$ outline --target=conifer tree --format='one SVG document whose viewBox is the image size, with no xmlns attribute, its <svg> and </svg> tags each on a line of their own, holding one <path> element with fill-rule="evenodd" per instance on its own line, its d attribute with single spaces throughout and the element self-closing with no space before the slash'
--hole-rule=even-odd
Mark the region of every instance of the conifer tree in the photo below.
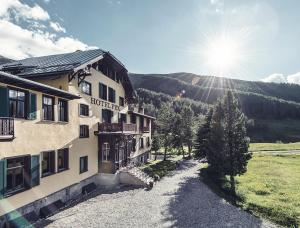
<svg viewBox="0 0 300 228">
<path fill-rule="evenodd" d="M 224 99 L 223 103 L 224 113 L 224 130 L 225 146 L 223 152 L 225 157 L 223 166 L 224 174 L 230 176 L 231 191 L 234 196 L 236 194 L 235 185 L 235 176 L 240 175 L 246 172 L 247 168 L 247 162 L 253 156 L 248 151 L 249 144 L 249 140 L 246 135 L 246 124 L 245 117 L 239 106 L 237 99 L 233 96 L 232 92 L 229 91 Z"/>
<path fill-rule="evenodd" d="M 172 111 L 170 106 L 166 104 L 164 104 L 159 111 L 158 115 L 157 124 L 159 132 L 161 136 L 162 144 L 164 148 L 164 160 L 168 159 L 167 158 L 167 152 L 170 148 L 172 145 L 172 121 L 174 117 L 174 115 Z"/>
<path fill-rule="evenodd" d="M 182 121 L 182 125 L 181 123 L 182 129 L 182 138 L 183 144 L 187 146 L 188 148 L 189 159 L 191 156 L 191 154 L 194 143 L 195 134 L 195 130 L 193 125 L 195 121 L 194 114 L 193 110 L 188 106 L 184 106 L 180 113 Z"/>
<path fill-rule="evenodd" d="M 206 158 L 206 157 L 209 152 L 209 146 L 210 128 L 213 111 L 212 107 L 208 112 L 205 117 L 204 123 L 203 124 L 199 126 L 196 137 L 195 144 L 195 156 L 197 159 L 201 159 Z"/>
<path fill-rule="evenodd" d="M 153 135 L 152 145 L 152 149 L 155 153 L 155 157 L 154 160 L 157 160 L 157 154 L 159 150 L 161 147 L 161 140 L 160 136 L 161 137 L 156 130 Z"/>
</svg>

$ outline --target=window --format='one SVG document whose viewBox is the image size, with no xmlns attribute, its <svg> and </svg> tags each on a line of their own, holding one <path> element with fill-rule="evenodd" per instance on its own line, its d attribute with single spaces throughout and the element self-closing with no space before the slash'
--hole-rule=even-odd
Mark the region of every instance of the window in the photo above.
<svg viewBox="0 0 300 228">
<path fill-rule="evenodd" d="M 117 102 L 116 101 L 116 95 L 115 90 L 109 87 L 109 101 L 113 103 Z"/>
<path fill-rule="evenodd" d="M 147 142 L 147 147 L 150 147 L 150 137 L 147 137 L 146 141 L 147 140 L 147 141 L 146 144 Z"/>
<path fill-rule="evenodd" d="M 140 148 L 144 148 L 144 138 L 140 138 L 140 146 L 139 144 Z"/>
<path fill-rule="evenodd" d="M 88 171 L 88 156 L 82 156 L 84 157 L 80 157 L 80 174 Z"/>
<path fill-rule="evenodd" d="M 58 109 L 59 117 L 59 121 L 66 122 L 68 122 L 68 102 L 65 100 L 59 99 L 58 102 Z"/>
<path fill-rule="evenodd" d="M 88 95 L 92 95 L 92 90 L 91 83 L 90 83 L 86 81 L 82 81 L 80 84 L 80 88 L 81 92 L 86 94 Z"/>
<path fill-rule="evenodd" d="M 134 124 L 136 124 L 136 115 L 132 114 L 130 116 L 130 122 Z"/>
<path fill-rule="evenodd" d="M 69 149 L 67 148 L 62 149 L 58 150 L 58 162 L 57 160 L 58 166 L 58 172 L 59 172 L 69 169 Z"/>
<path fill-rule="evenodd" d="M 48 176 L 55 173 L 55 151 L 50 151 L 46 152 L 42 152 L 42 177 Z"/>
<path fill-rule="evenodd" d="M 25 92 L 20 91 L 11 89 L 9 89 L 9 113 L 10 117 L 25 118 Z"/>
<path fill-rule="evenodd" d="M 82 138 L 89 138 L 89 126 L 87 125 L 80 125 L 80 133 L 79 137 Z"/>
<path fill-rule="evenodd" d="M 105 142 L 107 143 L 103 143 L 102 146 L 102 161 L 109 161 L 110 157 L 109 158 L 110 152 L 110 147 L 109 143 Z"/>
<path fill-rule="evenodd" d="M 89 116 L 89 106 L 84 104 L 80 104 L 80 115 L 83 116 Z"/>
<path fill-rule="evenodd" d="M 113 115 L 113 111 L 106 109 L 102 109 L 102 122 L 109 123 L 111 123 L 111 120 Z"/>
<path fill-rule="evenodd" d="M 124 107 L 125 103 L 124 98 L 123 97 L 119 97 L 119 106 L 120 106 Z"/>
<path fill-rule="evenodd" d="M 136 151 L 136 140 L 137 139 L 133 138 L 132 143 L 132 151 Z"/>
<path fill-rule="evenodd" d="M 126 123 L 127 122 L 127 118 L 126 114 L 122 113 L 121 115 L 120 113 L 120 117 L 119 122 L 122 123 Z"/>
<path fill-rule="evenodd" d="M 52 97 L 47 96 L 43 95 L 43 119 L 45 120 L 49 120 L 53 121 L 54 119 L 54 98 Z"/>
<path fill-rule="evenodd" d="M 107 100 L 107 86 L 101 83 L 99 83 L 99 98 L 104 99 L 102 100 Z"/>
<path fill-rule="evenodd" d="M 29 175 L 30 169 L 30 156 L 25 156 L 21 157 L 11 158 L 7 159 L 6 180 L 6 194 L 8 194 L 25 188 L 29 188 L 30 186 L 30 173 Z"/>
</svg>

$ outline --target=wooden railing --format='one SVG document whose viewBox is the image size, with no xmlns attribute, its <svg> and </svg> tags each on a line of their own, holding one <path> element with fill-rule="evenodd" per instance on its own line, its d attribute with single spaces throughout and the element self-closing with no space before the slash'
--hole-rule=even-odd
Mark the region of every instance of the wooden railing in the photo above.
<svg viewBox="0 0 300 228">
<path fill-rule="evenodd" d="M 117 123 L 98 123 L 98 128 L 99 132 L 123 132 L 121 133 L 128 132 L 135 133 L 137 130 L 136 124 Z"/>
<path fill-rule="evenodd" d="M 5 137 L 14 138 L 14 120 L 13 118 L 5 117 L 0 117 L 0 137 Z"/>
</svg>

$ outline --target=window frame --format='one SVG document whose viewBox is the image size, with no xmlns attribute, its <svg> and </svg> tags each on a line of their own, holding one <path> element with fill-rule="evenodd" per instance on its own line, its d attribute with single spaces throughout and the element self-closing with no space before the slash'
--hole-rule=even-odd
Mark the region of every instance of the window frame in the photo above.
<svg viewBox="0 0 300 228">
<path fill-rule="evenodd" d="M 17 188 L 16 187 L 9 190 L 8 191 L 7 184 L 6 185 L 6 186 L 4 190 L 4 196 L 7 197 L 27 190 L 31 188 L 31 156 L 29 155 L 21 155 L 23 156 L 18 156 L 5 158 L 6 162 L 6 168 L 5 166 L 6 171 L 6 175 L 4 177 L 6 181 L 6 183 L 8 183 L 8 174 L 9 170 L 13 170 L 14 175 L 13 178 L 14 180 L 12 181 L 16 181 L 16 175 L 17 175 L 14 171 L 21 168 L 22 170 L 22 176 L 23 182 L 21 187 Z M 23 165 L 19 166 L 16 166 L 8 168 L 8 161 L 11 160 L 20 159 L 22 158 L 23 160 Z"/>
<path fill-rule="evenodd" d="M 56 159 L 55 150 L 50 150 L 52 151 L 43 151 L 41 154 L 41 178 L 47 177 L 55 174 L 56 172 Z M 43 168 L 44 164 L 44 154 L 47 154 L 45 153 L 49 154 L 49 168 L 48 172 L 44 172 Z M 52 159 L 51 157 L 52 155 Z"/>
<path fill-rule="evenodd" d="M 54 121 L 55 119 L 54 115 L 55 109 L 54 111 L 55 101 L 55 97 L 43 94 L 42 99 L 42 103 L 43 119 L 45 121 Z M 48 108 L 51 107 L 52 109 L 51 117 L 50 119 L 48 115 L 46 119 L 45 117 L 45 110 L 47 107 L 47 115 L 49 114 L 48 111 L 49 112 Z M 44 102 L 44 98 L 48 98 L 52 100 L 52 105 L 45 104 Z"/>
<path fill-rule="evenodd" d="M 64 149 L 59 149 L 57 152 L 57 167 L 58 171 L 56 172 L 62 172 L 68 170 L 69 170 L 69 148 L 62 148 Z M 61 152 L 63 155 L 63 162 L 64 167 L 60 168 L 59 160 L 60 154 Z"/>
<path fill-rule="evenodd" d="M 91 83 L 84 80 L 79 84 L 81 85 L 79 85 L 81 93 L 83 93 L 90 96 L 92 95 L 92 84 Z M 89 86 L 89 91 L 87 92 L 86 93 L 83 89 L 83 85 L 86 84 Z"/>
<path fill-rule="evenodd" d="M 108 109 L 102 109 L 101 113 L 102 117 L 101 116 L 102 123 L 112 123 L 112 118 L 114 114 L 114 112 L 112 110 Z M 108 119 L 108 121 L 104 121 L 104 115 L 105 111 L 107 113 L 106 116 Z"/>
<path fill-rule="evenodd" d="M 79 159 L 79 174 L 81 174 L 87 172 L 88 172 L 88 156 L 81 156 Z M 82 165 L 81 160 L 85 160 L 83 162 L 84 166 L 82 170 L 82 168 L 81 163 Z"/>
<path fill-rule="evenodd" d="M 27 114 L 27 108 L 28 91 L 12 87 L 8 87 L 8 106 L 9 104 L 8 113 L 10 117 L 18 118 L 25 119 L 27 118 L 26 112 Z M 15 104 L 16 109 L 15 111 L 16 115 L 11 115 L 11 101 L 16 102 L 16 106 Z M 19 109 L 18 110 L 19 105 L 17 104 L 22 103 L 23 103 L 23 116 L 20 116 L 18 115 Z M 11 98 L 10 95 L 10 91 L 14 91 L 17 92 L 17 98 Z M 18 99 L 18 93 L 24 93 L 24 100 Z"/>
<path fill-rule="evenodd" d="M 140 139 L 140 143 L 139 147 L 143 149 L 144 147 L 144 138 L 142 136 Z"/>
<path fill-rule="evenodd" d="M 79 104 L 79 114 L 80 116 L 89 117 L 89 105 L 85 104 Z M 86 116 L 85 114 L 80 111 L 82 111 L 82 107 L 84 107 L 88 109 L 86 110 L 87 112 Z"/>
<path fill-rule="evenodd" d="M 121 107 L 125 107 L 125 99 L 123 97 L 119 96 L 119 106 Z"/>
<path fill-rule="evenodd" d="M 68 101 L 64 99 L 58 98 L 58 121 L 63 122 L 67 122 L 69 121 L 68 114 L 69 116 L 68 112 L 69 114 L 68 105 Z M 61 111 L 62 106 L 60 104 L 61 101 L 65 106 L 63 110 L 63 119 L 61 115 L 62 113 L 61 114 L 62 109 Z"/>
<path fill-rule="evenodd" d="M 107 142 L 103 142 L 101 146 L 102 156 L 102 162 L 110 162 L 110 144 Z M 104 147 L 105 145 L 105 149 Z"/>
<path fill-rule="evenodd" d="M 89 125 L 80 125 L 79 128 L 79 138 L 89 138 Z M 87 134 L 84 134 L 85 133 Z"/>
<path fill-rule="evenodd" d="M 113 88 L 109 87 L 108 88 L 108 101 L 112 103 L 116 103 L 116 92 Z"/>
<path fill-rule="evenodd" d="M 103 100 L 106 100 L 107 102 L 108 98 L 108 86 L 102 83 L 99 83 L 99 98 Z"/>
</svg>

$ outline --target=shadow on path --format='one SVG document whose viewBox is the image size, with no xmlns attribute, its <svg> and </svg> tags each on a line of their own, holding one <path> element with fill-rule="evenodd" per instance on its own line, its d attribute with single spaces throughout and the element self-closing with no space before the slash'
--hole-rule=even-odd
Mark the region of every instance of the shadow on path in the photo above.
<svg viewBox="0 0 300 228">
<path fill-rule="evenodd" d="M 171 227 L 244 227 L 261 227 L 263 222 L 259 219 L 229 204 L 210 190 L 197 176 L 193 177 L 184 178 L 184 181 L 180 183 L 180 187 L 175 193 L 168 204 L 166 209 L 163 214 L 166 219 L 164 220 L 165 224 L 170 224 Z"/>
</svg>

